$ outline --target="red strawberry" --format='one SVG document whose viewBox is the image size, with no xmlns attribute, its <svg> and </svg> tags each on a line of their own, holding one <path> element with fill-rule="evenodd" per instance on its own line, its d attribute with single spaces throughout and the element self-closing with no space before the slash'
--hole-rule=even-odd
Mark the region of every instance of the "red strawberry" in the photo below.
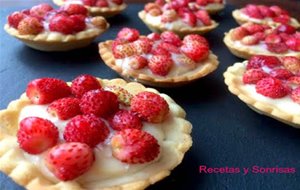
<svg viewBox="0 0 300 190">
<path fill-rule="evenodd" d="M 189 43 L 191 41 L 195 41 L 208 47 L 209 47 L 209 44 L 207 40 L 203 37 L 197 34 L 192 34 L 185 36 L 183 40 L 184 45 L 185 43 Z"/>
<path fill-rule="evenodd" d="M 137 52 L 139 54 L 146 54 L 150 52 L 152 47 L 152 42 L 147 38 L 141 38 L 133 42 L 133 46 L 135 50 L 135 52 Z"/>
<path fill-rule="evenodd" d="M 132 128 L 138 129 L 142 129 L 143 124 L 142 123 L 139 117 L 134 114 L 130 111 L 126 110 L 119 110 L 119 111 L 115 113 L 115 114 L 110 120 L 110 124 L 113 129 L 116 130 L 120 131 L 125 129 Z"/>
<path fill-rule="evenodd" d="M 286 69 L 293 73 L 294 75 L 295 73 L 295 75 L 300 73 L 300 59 L 296 58 L 298 57 L 288 56 L 286 56 L 281 58 L 282 62 L 282 63 Z"/>
<path fill-rule="evenodd" d="M 72 118 L 67 124 L 64 130 L 64 134 L 63 134 L 65 141 L 70 142 L 77 142 L 84 143 L 88 145 L 92 148 L 96 146 L 98 144 L 105 141 L 109 134 L 109 129 L 103 121 L 99 118 L 92 114 L 88 114 L 90 115 L 76 115 L 78 116 Z"/>
<path fill-rule="evenodd" d="M 58 139 L 58 130 L 57 128 L 51 121 L 44 119 L 36 117 L 28 117 L 21 120 L 19 129 L 17 133 L 17 137 L 20 148 L 30 154 L 39 154 L 56 144 Z"/>
<path fill-rule="evenodd" d="M 280 68 L 276 68 L 274 69 L 270 72 L 270 76 L 274 77 L 274 78 L 286 80 L 294 75 L 289 71 L 286 69 Z"/>
<path fill-rule="evenodd" d="M 243 27 L 239 27 L 234 29 L 233 28 L 231 35 L 232 40 L 240 40 L 244 38 L 246 36 L 250 34 L 248 31 L 248 30 Z"/>
<path fill-rule="evenodd" d="M 246 71 L 243 76 L 243 83 L 246 84 L 255 84 L 262 79 L 269 76 L 267 75 L 269 74 L 265 73 L 262 69 L 249 69 L 251 70 L 246 70 Z"/>
<path fill-rule="evenodd" d="M 195 27 L 197 23 L 197 18 L 195 14 L 191 12 L 187 12 L 183 13 L 181 17 L 182 17 L 182 21 L 188 25 L 192 27 Z"/>
<path fill-rule="evenodd" d="M 50 5 L 46 3 L 42 3 L 44 4 L 41 4 L 34 6 L 30 9 L 30 15 L 34 17 L 39 17 L 43 18 L 48 12 L 53 10 L 53 7 Z"/>
<path fill-rule="evenodd" d="M 112 2 L 118 5 L 121 5 L 123 2 L 123 0 L 112 0 Z"/>
<path fill-rule="evenodd" d="M 78 15 L 72 15 L 68 18 L 72 19 L 74 24 L 73 25 L 73 30 L 74 32 L 78 32 L 83 31 L 86 27 L 85 18 L 87 18 L 83 15 L 76 14 Z"/>
<path fill-rule="evenodd" d="M 299 104 L 300 104 L 300 87 L 298 87 L 291 92 L 291 97 L 293 101 Z"/>
<path fill-rule="evenodd" d="M 119 132 L 118 132 L 112 137 L 111 141 L 113 156 L 119 160 L 126 163 L 133 164 L 140 164 L 152 161 L 153 160 L 158 156 L 160 151 L 160 147 L 156 139 L 150 134 L 144 131 L 137 129 L 126 129 Z"/>
<path fill-rule="evenodd" d="M 169 56 L 161 55 L 152 55 L 150 59 L 148 65 L 153 74 L 159 75 L 162 76 L 166 76 L 169 72 L 174 64 L 172 60 Z"/>
<path fill-rule="evenodd" d="M 205 45 L 204 44 L 193 41 L 189 41 L 191 42 L 185 43 L 185 44 L 181 46 L 181 51 L 187 56 L 193 60 L 197 62 L 205 60 L 208 56 L 209 54 L 209 48 Z"/>
<path fill-rule="evenodd" d="M 206 13 L 208 12 L 204 10 L 200 10 L 196 12 L 195 15 L 197 18 L 198 19 L 206 26 L 211 25 L 212 23 L 211 19 L 208 13 Z"/>
<path fill-rule="evenodd" d="M 271 10 L 277 15 L 288 15 L 288 12 L 280 7 L 275 5 L 274 6 L 270 6 L 270 10 Z"/>
<path fill-rule="evenodd" d="M 267 77 L 257 82 L 256 87 L 256 92 L 263 95 L 267 97 L 274 98 L 281 98 L 287 95 L 289 91 L 287 87 L 285 87 L 281 81 L 281 80 L 271 77 Z"/>
<path fill-rule="evenodd" d="M 97 0 L 95 4 L 96 7 L 109 7 L 109 5 L 107 1 L 105 0 Z"/>
<path fill-rule="evenodd" d="M 68 15 L 74 15 L 78 14 L 82 15 L 86 15 L 88 14 L 88 10 L 82 5 L 78 4 L 67 4 L 65 5 L 61 8 L 61 9 L 65 11 Z"/>
<path fill-rule="evenodd" d="M 268 35 L 267 35 L 265 39 L 265 43 L 278 43 L 282 42 L 282 41 L 281 37 L 277 34 L 270 34 Z"/>
<path fill-rule="evenodd" d="M 76 98 L 68 97 L 66 98 L 64 98 L 56 100 L 51 103 L 47 109 L 48 113 L 49 113 L 55 117 L 57 117 L 62 120 L 66 120 L 71 118 L 77 115 L 81 114 L 79 103 L 80 103 L 80 100 Z"/>
<path fill-rule="evenodd" d="M 174 53 L 179 54 L 180 52 L 179 48 L 169 43 L 162 42 L 158 44 L 156 48 L 161 49 L 161 48 L 166 50 L 172 53 Z"/>
<path fill-rule="evenodd" d="M 82 0 L 83 4 L 89 6 L 94 6 L 95 5 L 97 0 Z"/>
<path fill-rule="evenodd" d="M 259 43 L 259 39 L 255 36 L 253 35 L 247 35 L 249 36 L 245 36 L 241 41 L 242 44 L 247 45 L 255 45 Z"/>
<path fill-rule="evenodd" d="M 84 74 L 85 75 L 80 75 L 73 80 L 71 85 L 71 89 L 73 96 L 74 94 L 77 98 L 81 98 L 83 94 L 91 90 L 100 89 L 102 88 L 100 82 L 94 77 L 92 75 Z"/>
<path fill-rule="evenodd" d="M 92 90 L 86 93 L 82 96 L 80 104 L 81 110 L 84 114 L 95 114 L 96 116 L 103 117 L 108 116 L 118 110 L 119 107 L 118 98 L 115 94 L 109 91 L 107 91 L 96 89 L 98 90 Z"/>
<path fill-rule="evenodd" d="M 284 33 L 291 34 L 295 33 L 296 29 L 292 26 L 284 24 L 282 24 L 276 28 L 276 32 L 277 31 L 281 33 Z"/>
<path fill-rule="evenodd" d="M 300 49 L 300 38 L 292 37 L 290 38 L 286 41 L 285 40 L 285 44 L 289 47 L 288 48 L 294 51 L 298 51 L 299 53 Z"/>
<path fill-rule="evenodd" d="M 259 9 L 256 5 L 250 4 L 249 4 L 242 10 L 244 10 L 243 12 L 249 16 L 255 18 L 260 19 L 264 18 L 263 17 Z"/>
<path fill-rule="evenodd" d="M 67 83 L 62 80 L 54 78 L 39 78 L 41 79 L 36 79 L 30 82 L 27 87 L 26 92 L 27 97 L 31 100 L 32 103 L 37 104 L 46 104 L 50 103 L 55 100 L 58 99 L 70 96 L 71 94 L 71 90 Z"/>
<path fill-rule="evenodd" d="M 12 14 L 8 16 L 7 21 L 8 19 L 8 24 L 12 27 L 17 29 L 19 24 L 21 20 L 25 18 L 27 16 L 23 13 L 19 12 L 16 12 L 12 13 Z"/>
<path fill-rule="evenodd" d="M 117 86 L 113 86 L 115 85 L 111 86 L 107 86 L 106 85 L 105 90 L 110 91 L 117 95 L 118 99 L 118 101 L 122 104 L 129 106 L 131 104 L 131 100 L 133 97 L 134 96 L 125 89 L 121 87 Z"/>
<path fill-rule="evenodd" d="M 273 68 L 280 65 L 281 63 L 279 59 L 277 57 L 273 56 L 257 55 L 255 55 L 250 58 L 246 67 L 247 70 L 252 69 L 257 69 L 263 67 L 261 66 L 266 66 L 270 68 Z"/>
<path fill-rule="evenodd" d="M 135 29 L 131 28 L 124 28 L 120 30 L 117 35 L 117 39 L 121 39 L 125 40 L 129 42 L 132 42 L 138 39 L 140 34 L 139 35 L 139 31 Z"/>
<path fill-rule="evenodd" d="M 259 5 L 258 8 L 260 12 L 263 17 L 274 17 L 275 15 L 275 13 L 268 7 L 263 5 Z"/>
<path fill-rule="evenodd" d="M 288 79 L 288 84 L 293 85 L 300 85 L 300 77 L 298 76 L 293 76 Z"/>
<path fill-rule="evenodd" d="M 254 38 L 256 38 L 260 41 L 261 41 L 265 40 L 266 34 L 263 32 L 258 32 L 252 35 L 256 37 Z"/>
<path fill-rule="evenodd" d="M 160 37 L 164 42 L 169 43 L 178 47 L 179 46 L 181 45 L 181 40 L 178 35 L 170 31 L 166 31 L 162 33 Z"/>
<path fill-rule="evenodd" d="M 127 57 L 129 57 L 135 54 L 135 49 L 132 43 L 128 43 L 126 44 L 125 44 L 113 46 L 112 51 L 115 58 L 120 59 Z"/>
<path fill-rule="evenodd" d="M 283 42 L 285 42 L 291 38 L 291 35 L 284 33 L 279 33 L 279 35 Z"/>
<path fill-rule="evenodd" d="M 167 51 L 164 47 L 156 46 L 157 47 L 152 47 L 152 49 L 150 53 L 150 54 L 154 55 L 158 55 L 165 56 L 170 58 L 171 56 L 171 54 L 170 53 L 168 49 Z"/>
<path fill-rule="evenodd" d="M 151 40 L 155 41 L 160 40 L 160 35 L 157 33 L 152 33 L 148 35 L 147 34 L 147 38 L 149 38 Z"/>
<path fill-rule="evenodd" d="M 281 42 L 282 43 L 267 43 L 267 48 L 270 52 L 279 53 L 284 53 L 288 51 L 288 48 L 286 44 Z"/>
<path fill-rule="evenodd" d="M 264 32 L 265 28 L 263 25 L 261 25 L 252 23 L 250 24 L 246 24 L 241 27 L 244 27 L 249 33 L 250 34 L 254 34 L 258 32 Z"/>
<path fill-rule="evenodd" d="M 189 0 L 175 0 L 177 1 L 179 6 L 182 7 L 187 7 L 189 2 L 191 1 Z"/>
<path fill-rule="evenodd" d="M 138 55 L 134 55 L 136 56 L 131 57 L 129 61 L 128 62 L 128 63 L 130 67 L 131 68 L 135 70 L 138 70 L 144 68 L 146 65 L 147 67 L 148 61 L 145 57 Z"/>
<path fill-rule="evenodd" d="M 196 0 L 196 3 L 201 6 L 205 6 L 209 3 L 208 0 Z"/>
<path fill-rule="evenodd" d="M 148 122 L 155 123 L 160 123 L 164 121 L 167 117 L 169 112 L 169 106 L 165 99 L 163 98 L 159 95 L 152 92 L 150 92 L 144 91 L 146 92 L 141 92 L 134 96 L 131 102 L 131 110 L 136 113 L 142 119 Z"/>
<path fill-rule="evenodd" d="M 82 143 L 74 142 L 69 143 L 65 143 L 57 145 L 50 150 L 47 154 L 45 158 L 45 163 L 48 169 L 59 179 L 63 181 L 67 181 L 72 180 L 78 177 L 88 171 L 91 167 L 95 159 L 93 151 L 88 145 Z"/>
<path fill-rule="evenodd" d="M 276 17 L 274 17 L 271 19 L 275 22 L 277 22 L 283 24 L 289 24 L 290 20 L 290 17 L 287 15 L 280 15 Z"/>
<path fill-rule="evenodd" d="M 49 23 L 49 27 L 50 31 L 54 31 L 59 32 L 65 34 L 72 34 L 74 31 L 74 25 L 76 24 L 73 19 L 66 15 L 60 14 L 58 14 L 56 15 L 50 19 Z"/>
<path fill-rule="evenodd" d="M 24 35 L 35 35 L 43 31 L 43 26 L 39 20 L 35 17 L 26 17 L 20 21 L 17 28 L 19 33 L 19 34 Z"/>
</svg>

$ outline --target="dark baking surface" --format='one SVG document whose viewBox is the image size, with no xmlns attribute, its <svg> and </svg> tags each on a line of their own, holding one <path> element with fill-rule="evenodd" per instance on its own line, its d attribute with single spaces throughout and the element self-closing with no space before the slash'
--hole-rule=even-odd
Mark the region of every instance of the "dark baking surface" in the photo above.
<svg viewBox="0 0 300 190">
<path fill-rule="evenodd" d="M 222 42 L 223 34 L 231 28 L 237 26 L 231 16 L 233 6 L 227 5 L 226 10 L 214 17 L 221 24 L 216 30 L 206 35 L 215 54 L 219 56 L 220 65 L 216 72 L 192 84 L 183 87 L 170 89 L 157 89 L 169 95 L 187 111 L 187 119 L 193 123 L 193 145 L 181 164 L 172 172 L 170 176 L 150 187 L 149 189 L 173 189 L 177 190 L 186 189 L 240 189 L 277 189 L 294 190 L 300 188 L 300 148 L 300 131 L 265 116 L 262 116 L 251 110 L 235 96 L 230 93 L 223 81 L 223 73 L 227 67 L 240 60 L 231 54 Z M 40 77 L 57 77 L 69 81 L 81 73 L 88 73 L 103 78 L 115 78 L 119 76 L 102 62 L 98 55 L 97 42 L 114 38 L 118 30 L 124 26 L 134 27 L 139 29 L 143 35 L 150 32 L 147 28 L 137 17 L 137 13 L 144 6 L 137 4 L 133 4 L 122 14 L 110 19 L 111 27 L 108 31 L 87 48 L 65 53 L 47 53 L 34 50 L 29 48 L 10 36 L 1 28 L 0 33 L 0 92 L 1 96 L 0 103 L 0 109 L 5 109 L 9 102 L 18 98 L 25 89 L 28 82 L 33 79 Z M 201 164 L 210 167 L 239 167 L 242 171 L 242 167 L 251 167 L 255 165 L 263 167 L 292 167 L 296 169 L 296 174 L 251 174 L 245 175 L 241 173 L 235 174 L 200 174 L 198 169 Z M 18 190 L 22 188 L 13 183 L 8 177 L 0 173 L 0 190 Z M 24 7 L 15 7 L 0 10 L 1 27 L 6 23 L 6 15 L 14 11 Z"/>
</svg>

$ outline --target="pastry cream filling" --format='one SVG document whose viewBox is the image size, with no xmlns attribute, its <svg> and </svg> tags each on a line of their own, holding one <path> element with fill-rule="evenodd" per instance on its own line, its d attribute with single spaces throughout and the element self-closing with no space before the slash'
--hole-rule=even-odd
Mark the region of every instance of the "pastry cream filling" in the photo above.
<svg viewBox="0 0 300 190">
<path fill-rule="evenodd" d="M 166 149 L 168 142 L 164 142 L 165 135 L 163 129 L 167 124 L 171 126 L 176 124 L 174 117 L 172 117 L 172 112 L 168 117 L 163 123 L 155 124 L 151 123 L 143 122 L 143 130 L 151 134 L 157 139 L 159 144 L 161 148 L 161 152 L 158 158 L 151 162 L 143 164 L 129 164 L 123 163 L 112 156 L 112 150 L 110 144 L 110 140 L 112 137 L 114 132 L 112 129 L 108 138 L 103 143 L 99 143 L 94 149 L 95 157 L 96 158 L 94 163 L 90 170 L 75 180 L 77 180 L 81 183 L 107 179 L 118 176 L 122 176 L 130 173 L 134 173 L 144 168 L 148 165 L 157 160 L 166 153 Z M 19 122 L 23 119 L 27 117 L 34 116 L 44 118 L 49 120 L 54 123 L 57 127 L 59 131 L 59 141 L 64 143 L 63 135 L 64 129 L 69 120 L 63 121 L 51 115 L 47 112 L 47 105 L 28 105 L 23 108 L 20 113 Z M 43 174 L 49 179 L 53 181 L 59 181 L 46 167 L 43 159 L 47 151 L 46 151 L 38 155 L 31 155 L 24 152 L 24 156 L 27 160 L 36 165 Z M 176 111 L 176 108 L 170 107 L 170 111 Z"/>
<path fill-rule="evenodd" d="M 288 96 L 286 96 L 282 98 L 275 99 L 264 96 L 256 92 L 255 85 L 251 84 L 244 84 L 241 81 L 242 85 L 240 85 L 240 87 L 244 92 L 254 99 L 267 104 L 276 106 L 279 109 L 283 111 L 287 111 L 291 114 L 298 115 L 300 114 L 300 105 L 292 101 L 292 99 Z M 240 65 L 236 65 L 237 69 L 241 69 L 245 70 L 245 64 L 238 64 Z M 239 80 L 242 81 L 242 77 L 243 76 L 239 76 Z"/>
</svg>

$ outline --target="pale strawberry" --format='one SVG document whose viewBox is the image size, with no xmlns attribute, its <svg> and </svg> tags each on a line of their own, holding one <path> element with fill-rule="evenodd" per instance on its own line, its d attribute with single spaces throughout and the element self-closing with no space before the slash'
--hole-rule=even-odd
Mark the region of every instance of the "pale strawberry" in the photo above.
<svg viewBox="0 0 300 190">
<path fill-rule="evenodd" d="M 162 14 L 162 10 L 159 8 L 154 8 L 150 10 L 149 10 L 148 14 L 149 14 L 156 17 L 157 16 L 161 15 Z"/>
<path fill-rule="evenodd" d="M 28 83 L 27 87 L 26 92 L 27 97 L 31 100 L 32 103 L 37 104 L 46 104 L 50 103 L 55 100 L 62 98 L 67 97 L 71 95 L 71 90 L 67 83 L 62 80 L 54 78 L 40 78 L 32 81 Z"/>
<path fill-rule="evenodd" d="M 152 47 L 152 42 L 148 38 L 142 37 L 144 38 L 140 38 L 133 42 L 133 48 L 134 48 L 136 53 L 139 54 L 146 54 L 150 52 Z"/>
<path fill-rule="evenodd" d="M 136 54 L 135 49 L 132 43 L 126 43 L 128 44 L 117 45 L 112 48 L 112 50 L 114 57 L 118 59 L 122 59 L 126 57 L 129 57 L 135 54 Z"/>
<path fill-rule="evenodd" d="M 198 10 L 195 14 L 195 15 L 197 18 L 198 19 L 206 26 L 208 26 L 212 24 L 212 21 L 207 11 L 203 10 Z"/>
<path fill-rule="evenodd" d="M 144 9 L 147 13 L 148 12 L 153 9 L 160 9 L 160 6 L 158 4 L 150 2 L 151 3 L 147 3 L 144 7 Z"/>
<path fill-rule="evenodd" d="M 147 58 L 144 57 L 140 55 L 134 55 L 136 56 L 132 56 L 128 62 L 128 66 L 129 65 L 131 69 L 138 70 L 143 68 L 148 65 L 148 61 Z"/>
<path fill-rule="evenodd" d="M 243 39 L 242 37 L 241 43 L 245 45 L 252 46 L 250 45 L 255 45 L 259 43 L 259 39 L 257 37 L 253 35 L 248 35 L 249 36 L 245 36 Z"/>
<path fill-rule="evenodd" d="M 44 30 L 44 28 L 40 21 L 35 17 L 26 17 L 20 21 L 18 25 L 17 29 L 19 33 L 19 34 L 24 35 L 34 35 L 38 34 Z"/>
<path fill-rule="evenodd" d="M 30 15 L 34 17 L 38 17 L 43 18 L 48 12 L 53 10 L 53 7 L 50 5 L 46 3 L 43 3 L 32 7 L 30 10 Z"/>
<path fill-rule="evenodd" d="M 93 114 L 100 117 L 104 117 L 108 116 L 118 110 L 119 107 L 118 98 L 115 94 L 109 91 L 102 90 L 96 89 L 98 90 L 93 90 L 89 91 L 83 95 L 81 99 L 80 106 L 82 113 L 87 114 Z"/>
<path fill-rule="evenodd" d="M 209 53 L 209 47 L 204 44 L 193 41 L 190 41 L 190 42 L 183 44 L 180 49 L 183 53 L 194 61 L 197 62 L 205 60 L 208 57 Z"/>
<path fill-rule="evenodd" d="M 77 142 L 84 143 L 88 145 L 92 148 L 96 146 L 96 145 L 105 141 L 109 134 L 109 129 L 104 122 L 99 118 L 92 114 L 88 114 L 90 115 L 78 115 L 70 120 L 65 127 L 64 131 L 63 136 L 66 142 Z"/>
<path fill-rule="evenodd" d="M 161 55 L 153 55 L 149 60 L 148 66 L 152 73 L 158 75 L 162 76 L 166 76 L 169 72 L 174 64 L 172 60 L 169 56 Z"/>
<path fill-rule="evenodd" d="M 70 97 L 66 97 L 68 98 L 62 98 L 54 101 L 48 106 L 47 111 L 50 114 L 54 117 L 56 117 L 61 120 L 66 120 L 76 116 L 77 115 L 81 114 L 79 103 L 80 103 L 80 100 L 76 98 Z"/>
<path fill-rule="evenodd" d="M 83 94 L 91 90 L 99 89 L 103 88 L 102 87 L 100 83 L 96 78 L 91 75 L 85 74 L 81 75 L 80 75 L 73 80 L 71 85 L 71 89 L 73 96 L 74 94 L 77 98 L 81 98 Z"/>
<path fill-rule="evenodd" d="M 289 89 L 285 86 L 284 85 L 281 80 L 271 77 L 266 77 L 268 78 L 264 78 L 256 83 L 256 92 L 265 96 L 268 97 L 275 99 L 277 98 L 281 98 L 287 95 L 289 91 Z"/>
<path fill-rule="evenodd" d="M 30 154 L 39 154 L 50 148 L 56 144 L 58 140 L 58 130 L 57 128 L 51 121 L 37 117 L 26 117 L 20 121 L 19 128 L 17 133 L 17 137 L 20 148 Z"/>
<path fill-rule="evenodd" d="M 22 20 L 27 16 L 23 13 L 19 12 L 15 12 L 11 14 L 10 14 L 7 19 L 8 20 L 8 24 L 12 27 L 17 29 L 19 24 L 21 20 Z"/>
<path fill-rule="evenodd" d="M 300 87 L 298 87 L 292 91 L 290 95 L 291 99 L 295 102 L 299 104 L 300 104 Z"/>
<path fill-rule="evenodd" d="M 177 55 L 175 59 L 176 59 L 179 64 L 184 66 L 185 67 L 192 69 L 194 69 L 197 65 L 197 63 L 185 55 L 184 54 L 180 54 L 178 55 Z"/>
<path fill-rule="evenodd" d="M 131 28 L 124 28 L 120 30 L 117 35 L 117 39 L 121 39 L 125 40 L 129 42 L 132 42 L 138 39 L 140 34 L 139 35 L 139 31 L 135 29 Z"/>
<path fill-rule="evenodd" d="M 123 88 L 118 86 L 113 85 L 111 86 L 107 86 L 106 85 L 105 90 L 112 92 L 117 95 L 119 103 L 121 103 L 121 104 L 129 106 L 131 104 L 131 100 L 133 97 L 133 95 L 127 91 L 127 90 Z"/>
<path fill-rule="evenodd" d="M 234 40 L 240 40 L 244 38 L 245 37 L 250 34 L 247 29 L 246 29 L 243 27 L 240 27 L 233 29 L 231 35 L 231 39 Z"/>
<path fill-rule="evenodd" d="M 178 16 L 175 10 L 165 10 L 162 14 L 161 18 L 161 22 L 166 23 L 175 21 L 178 17 Z"/>
<path fill-rule="evenodd" d="M 153 160 L 158 156 L 160 151 L 160 147 L 156 139 L 150 134 L 144 131 L 137 129 L 126 129 L 119 132 L 118 132 L 112 137 L 111 142 L 112 149 L 113 155 L 115 158 L 123 162 L 131 164 L 140 164 L 149 162 Z"/>
<path fill-rule="evenodd" d="M 243 76 L 243 83 L 246 84 L 255 84 L 262 79 L 269 76 L 267 75 L 269 74 L 265 73 L 262 69 L 249 69 L 248 71 L 247 69 Z"/>
<path fill-rule="evenodd" d="M 167 43 L 169 43 L 178 47 L 179 46 L 181 45 L 181 40 L 178 35 L 170 31 L 166 31 L 162 33 L 160 37 L 162 40 L 163 41 Z"/>
<path fill-rule="evenodd" d="M 126 110 L 119 110 L 119 111 L 115 113 L 109 121 L 110 121 L 110 126 L 115 130 L 121 131 L 122 130 L 130 128 L 141 129 L 142 129 L 143 125 L 142 122 L 138 116 L 136 116 L 133 112 Z"/>
<path fill-rule="evenodd" d="M 45 164 L 48 169 L 59 179 L 63 181 L 67 181 L 72 180 L 80 176 L 89 170 L 94 162 L 95 158 L 93 151 L 88 145 L 82 143 L 74 142 L 64 143 L 57 145 L 50 150 L 47 154 L 45 158 Z"/>
<path fill-rule="evenodd" d="M 281 58 L 282 62 L 282 63 L 286 69 L 290 71 L 291 72 L 296 75 L 296 74 L 300 74 L 300 59 L 296 58 L 298 57 L 290 56 L 286 56 Z"/>
<path fill-rule="evenodd" d="M 165 99 L 159 95 L 152 92 L 150 92 L 144 91 L 146 92 L 141 92 L 136 95 L 132 98 L 131 105 L 131 110 L 137 114 L 142 120 L 153 123 L 160 123 L 167 119 L 167 117 L 169 113 L 169 106 Z"/>
</svg>

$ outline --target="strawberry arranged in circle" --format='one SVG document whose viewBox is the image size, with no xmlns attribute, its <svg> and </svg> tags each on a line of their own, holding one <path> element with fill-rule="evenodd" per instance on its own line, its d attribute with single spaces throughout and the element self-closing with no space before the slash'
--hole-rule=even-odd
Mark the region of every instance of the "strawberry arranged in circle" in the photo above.
<svg viewBox="0 0 300 190">
<path fill-rule="evenodd" d="M 243 76 L 243 80 L 244 84 L 255 84 L 262 79 L 268 76 L 267 72 L 266 74 L 262 69 L 250 69 L 245 72 Z"/>
<path fill-rule="evenodd" d="M 89 146 L 83 143 L 75 142 L 65 143 L 59 144 L 52 148 L 47 154 L 45 158 L 45 163 L 48 169 L 59 179 L 63 181 L 67 181 L 72 180 L 78 177 L 88 171 L 91 167 L 95 159 L 93 151 Z"/>
<path fill-rule="evenodd" d="M 58 130 L 57 128 L 51 121 L 37 117 L 27 117 L 22 120 L 21 120 L 19 129 L 17 133 L 17 139 L 21 149 L 25 151 L 30 154 L 39 154 L 50 148 L 56 144 L 58 140 Z"/>
<path fill-rule="evenodd" d="M 117 95 L 118 99 L 118 100 L 121 104 L 129 106 L 131 103 L 131 101 L 133 97 L 134 96 L 125 89 L 121 87 L 113 85 L 114 86 L 107 86 L 106 85 L 105 90 L 110 91 Z"/>
<path fill-rule="evenodd" d="M 80 19 L 77 17 L 73 17 L 61 14 L 58 14 L 56 15 L 50 19 L 49 28 L 52 31 L 61 32 L 59 33 L 67 34 L 71 34 L 75 32 L 77 32 L 84 29 L 86 26 L 84 20 Z M 75 14 L 74 16 L 76 16 Z"/>
<path fill-rule="evenodd" d="M 172 60 L 169 56 L 161 55 L 153 55 L 150 59 L 148 65 L 152 73 L 162 76 L 166 76 L 169 72 L 174 64 Z"/>
<path fill-rule="evenodd" d="M 181 46 L 181 51 L 187 56 L 193 60 L 197 62 L 205 60 L 208 57 L 209 53 L 209 47 L 206 45 L 202 43 L 200 43 L 196 41 L 189 41 L 186 43 L 182 45 L 184 46 Z"/>
<path fill-rule="evenodd" d="M 30 82 L 27 87 L 26 92 L 27 97 L 31 100 L 32 103 L 37 104 L 46 104 L 50 103 L 55 100 L 62 98 L 67 97 L 71 95 L 71 90 L 70 88 L 65 81 L 59 79 L 53 78 L 39 78 L 41 79 L 36 79 Z"/>
<path fill-rule="evenodd" d="M 34 6 L 30 9 L 30 15 L 34 17 L 38 17 L 43 18 L 45 16 L 46 16 L 47 13 L 53 10 L 53 7 L 46 3 L 42 3 L 44 4 L 41 4 Z"/>
<path fill-rule="evenodd" d="M 71 89 L 73 96 L 74 94 L 77 98 L 81 98 L 83 94 L 91 90 L 99 89 L 103 88 L 102 87 L 98 80 L 94 77 L 92 75 L 84 74 L 85 75 L 80 75 L 73 80 L 71 85 Z"/>
<path fill-rule="evenodd" d="M 153 160 L 159 155 L 160 151 L 160 147 L 156 139 L 150 134 L 144 131 L 137 129 L 125 129 L 119 132 L 118 132 L 112 137 L 111 142 L 112 149 L 114 157 L 123 162 L 131 164 L 140 164 L 152 161 Z"/>
<path fill-rule="evenodd" d="M 267 77 L 262 79 L 256 83 L 256 92 L 265 96 L 268 97 L 276 99 L 277 98 L 281 98 L 285 96 L 289 93 L 289 89 L 283 84 L 281 80 L 271 77 Z"/>
<path fill-rule="evenodd" d="M 140 38 L 136 40 L 133 42 L 133 46 L 135 50 L 137 53 L 138 54 L 146 54 L 150 52 L 152 48 L 152 44 L 151 40 L 148 40 L 150 39 L 143 37 L 145 38 Z"/>
<path fill-rule="evenodd" d="M 181 40 L 178 35 L 174 33 L 169 31 L 166 31 L 162 33 L 160 37 L 162 40 L 163 41 L 167 43 L 169 43 L 173 45 L 178 47 L 179 46 L 181 45 Z"/>
<path fill-rule="evenodd" d="M 19 34 L 24 35 L 35 35 L 43 31 L 43 26 L 39 19 L 35 17 L 33 17 L 29 16 L 31 17 L 26 17 L 22 19 L 19 23 L 17 27 Z"/>
<path fill-rule="evenodd" d="M 87 114 L 93 114 L 100 117 L 105 117 L 110 115 L 117 111 L 119 109 L 119 105 L 118 98 L 113 92 L 102 90 L 96 89 L 98 90 L 93 90 L 89 91 L 83 95 L 81 99 L 80 106 L 82 113 Z"/>
<path fill-rule="evenodd" d="M 124 28 L 120 30 L 117 35 L 117 39 L 121 39 L 126 41 L 128 42 L 132 42 L 138 39 L 140 34 L 139 35 L 139 31 L 135 29 L 131 28 Z"/>
<path fill-rule="evenodd" d="M 140 118 L 130 111 L 126 110 L 118 110 L 120 111 L 116 112 L 110 120 L 111 127 L 115 130 L 119 130 L 118 131 L 130 128 L 141 129 L 143 125 L 141 120 L 140 119 Z"/>
<path fill-rule="evenodd" d="M 56 100 L 51 103 L 47 109 L 47 112 L 51 114 L 53 116 L 58 118 L 62 120 L 66 120 L 76 116 L 77 115 L 81 114 L 80 105 L 79 107 L 80 100 L 76 98 L 70 97 L 66 97 L 68 98 L 63 98 Z"/>
<path fill-rule="evenodd" d="M 147 66 L 148 65 L 148 61 L 147 58 L 144 57 L 140 55 L 137 55 L 133 56 L 130 60 L 129 62 L 128 60 L 128 64 L 132 69 L 137 70 L 141 69 Z"/>
<path fill-rule="evenodd" d="M 83 6 L 79 4 L 66 4 L 63 8 L 63 9 L 67 14 L 71 15 L 75 15 L 79 14 L 80 15 L 85 15 L 85 17 L 88 13 L 88 10 Z"/>
<path fill-rule="evenodd" d="M 8 16 L 8 24 L 13 27 L 17 29 L 19 24 L 21 20 L 23 20 L 26 16 L 24 13 L 20 12 L 16 12 L 12 13 L 12 14 Z"/>
<path fill-rule="evenodd" d="M 146 92 L 141 92 L 136 95 L 132 98 L 131 105 L 131 110 L 136 113 L 139 117 L 145 121 L 153 123 L 160 123 L 164 121 L 167 117 L 169 113 L 169 106 L 165 99 L 163 98 L 159 95 L 152 92 L 150 92 L 144 91 Z"/>
<path fill-rule="evenodd" d="M 109 130 L 105 123 L 99 118 L 92 114 L 88 114 L 90 115 L 79 115 L 75 117 L 72 118 L 67 124 L 65 128 L 63 136 L 67 143 L 68 142 L 79 142 L 84 143 L 88 145 L 92 148 L 96 146 L 98 144 L 105 141 L 109 134 Z"/>
</svg>

